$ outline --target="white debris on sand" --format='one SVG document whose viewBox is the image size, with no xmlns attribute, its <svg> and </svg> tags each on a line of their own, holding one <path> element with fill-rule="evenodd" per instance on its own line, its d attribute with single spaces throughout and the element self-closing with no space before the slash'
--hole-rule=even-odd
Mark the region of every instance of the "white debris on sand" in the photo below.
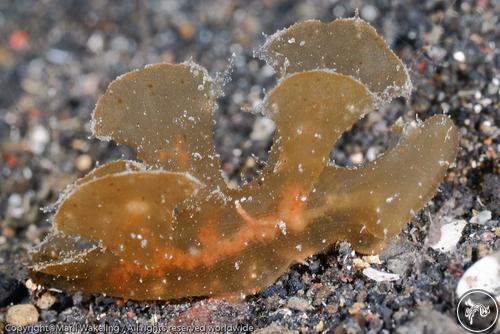
<svg viewBox="0 0 500 334">
<path fill-rule="evenodd" d="M 462 235 L 462 232 L 467 223 L 465 220 L 455 220 L 441 226 L 440 237 L 438 241 L 431 245 L 432 248 L 443 252 L 450 252 L 456 249 L 457 244 Z"/>
<path fill-rule="evenodd" d="M 375 269 L 371 267 L 366 267 L 368 268 L 363 269 L 363 274 L 369 278 L 374 280 L 378 282 L 391 281 L 399 280 L 400 276 L 396 274 L 384 272 Z"/>
<path fill-rule="evenodd" d="M 33 153 L 38 154 L 42 154 L 44 151 L 46 146 L 50 140 L 50 134 L 48 130 L 44 126 L 37 124 L 31 130 L 29 134 L 29 145 Z"/>
<path fill-rule="evenodd" d="M 466 271 L 457 284 L 456 293 L 458 297 L 463 295 L 466 292 L 472 289 L 481 289 L 491 293 L 499 299 L 500 295 L 500 252 L 483 257 L 469 268 Z"/>
<path fill-rule="evenodd" d="M 479 212 L 476 214 L 474 214 L 470 221 L 471 223 L 480 224 L 484 224 L 490 220 L 492 219 L 492 215 L 491 211 L 487 210 L 482 210 L 484 211 Z"/>
</svg>

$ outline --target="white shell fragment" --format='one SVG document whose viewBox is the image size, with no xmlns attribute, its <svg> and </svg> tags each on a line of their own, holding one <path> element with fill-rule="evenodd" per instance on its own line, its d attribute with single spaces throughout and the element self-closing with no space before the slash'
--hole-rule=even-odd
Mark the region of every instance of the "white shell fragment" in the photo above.
<svg viewBox="0 0 500 334">
<path fill-rule="evenodd" d="M 491 293 L 498 299 L 500 298 L 500 252 L 483 257 L 469 268 L 464 274 L 458 283 L 456 290 L 457 297 L 461 296 L 468 291 L 472 289 L 481 289 Z"/>
<path fill-rule="evenodd" d="M 471 219 L 470 222 L 476 224 L 484 224 L 490 220 L 492 219 L 492 215 L 491 211 L 487 210 L 483 210 L 474 215 Z"/>
<path fill-rule="evenodd" d="M 391 281 L 399 280 L 400 276 L 397 274 L 389 273 L 380 271 L 375 269 L 371 267 L 366 267 L 368 268 L 363 269 L 363 274 L 369 278 L 378 282 Z"/>
<path fill-rule="evenodd" d="M 456 220 L 443 225 L 441 228 L 440 239 L 435 243 L 431 247 L 436 250 L 444 252 L 450 252 L 454 250 L 462 234 L 462 232 L 467 223 L 465 220 Z"/>
</svg>

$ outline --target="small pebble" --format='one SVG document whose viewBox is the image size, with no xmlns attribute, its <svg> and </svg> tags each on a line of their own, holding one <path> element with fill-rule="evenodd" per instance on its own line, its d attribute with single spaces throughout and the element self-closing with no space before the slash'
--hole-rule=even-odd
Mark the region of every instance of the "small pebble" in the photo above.
<svg viewBox="0 0 500 334">
<path fill-rule="evenodd" d="M 56 297 L 51 294 L 52 293 L 46 292 L 36 301 L 36 305 L 42 310 L 46 310 L 53 306 L 56 301 Z"/>
<path fill-rule="evenodd" d="M 314 309 L 309 303 L 308 301 L 302 298 L 296 297 L 295 296 L 290 298 L 287 302 L 287 306 L 288 308 L 303 312 L 309 311 Z"/>
<path fill-rule="evenodd" d="M 494 240 L 495 236 L 496 235 L 492 232 L 485 232 L 481 234 L 480 239 L 485 242 L 491 241 Z"/>
<path fill-rule="evenodd" d="M 10 238 L 14 236 L 15 236 L 15 232 L 13 228 L 6 226 L 8 227 L 3 228 L 2 233 L 2 235 L 6 237 L 6 238 Z"/>
<path fill-rule="evenodd" d="M 276 126 L 275 125 L 275 124 L 271 119 L 267 118 L 260 118 L 253 124 L 253 129 L 250 135 L 250 138 L 255 141 L 266 140 L 268 140 L 274 131 Z"/>
<path fill-rule="evenodd" d="M 391 272 L 400 276 L 405 276 L 410 268 L 411 266 L 411 261 L 406 257 L 408 256 L 401 256 L 403 257 L 398 257 L 391 259 L 390 258 L 387 262 L 387 269 Z"/>
<path fill-rule="evenodd" d="M 183 22 L 178 28 L 179 35 L 180 35 L 182 39 L 187 40 L 191 40 L 196 32 L 196 29 L 194 25 L 193 25 L 189 22 Z"/>
<path fill-rule="evenodd" d="M 355 315 L 359 313 L 364 307 L 365 309 L 365 304 L 361 302 L 355 302 L 348 310 L 349 314 L 351 315 Z"/>
<path fill-rule="evenodd" d="M 462 63 L 465 62 L 466 58 L 464 52 L 460 51 L 458 51 L 453 54 L 453 58 L 457 61 Z"/>
<path fill-rule="evenodd" d="M 25 326 L 34 324 L 38 321 L 39 315 L 38 311 L 37 311 L 36 307 L 30 304 L 20 304 L 12 306 L 8 310 L 6 316 L 6 320 L 9 324 L 17 326 Z"/>
<path fill-rule="evenodd" d="M 98 53 L 102 51 L 104 46 L 104 38 L 102 34 L 97 32 L 91 35 L 87 42 L 87 46 L 89 50 L 95 53 Z"/>
<path fill-rule="evenodd" d="M 85 154 L 78 156 L 75 162 L 75 164 L 78 170 L 83 172 L 86 171 L 90 170 L 90 169 L 92 165 L 92 158 L 88 155 Z"/>
<path fill-rule="evenodd" d="M 318 333 L 323 332 L 324 328 L 324 322 L 321 320 L 315 327 L 315 331 Z"/>
<path fill-rule="evenodd" d="M 35 125 L 31 130 L 29 134 L 29 144 L 31 149 L 33 153 L 37 154 L 41 154 L 44 150 L 50 139 L 50 135 L 47 129 L 41 125 Z"/>
<path fill-rule="evenodd" d="M 492 215 L 491 211 L 485 210 L 483 210 L 472 217 L 470 221 L 471 223 L 480 224 L 484 224 L 490 220 L 491 220 L 492 216 Z"/>
<path fill-rule="evenodd" d="M 352 163 L 357 164 L 361 164 L 363 161 L 363 153 L 359 152 L 353 154 L 349 157 L 352 162 Z"/>
<path fill-rule="evenodd" d="M 28 239 L 29 240 L 33 242 L 39 242 L 40 240 L 41 230 L 34 224 L 30 224 L 27 229 L 26 232 L 26 236 Z"/>
<path fill-rule="evenodd" d="M 328 314 L 334 314 L 338 312 L 339 306 L 339 305 L 335 303 L 336 304 L 330 304 L 326 305 L 325 309 Z"/>
<path fill-rule="evenodd" d="M 361 10 L 361 17 L 367 20 L 368 21 L 372 21 L 376 19 L 379 13 L 377 8 L 372 5 L 365 5 Z"/>
<path fill-rule="evenodd" d="M 280 326 L 275 323 L 272 323 L 272 324 L 268 326 L 254 331 L 254 334 L 289 334 L 294 333 L 286 328 Z"/>
<path fill-rule="evenodd" d="M 28 289 L 32 291 L 36 291 L 38 289 L 38 285 L 34 283 L 31 279 L 28 279 L 25 283 L 25 285 Z"/>
<path fill-rule="evenodd" d="M 480 258 L 484 257 L 490 254 L 490 248 L 485 244 L 481 243 L 477 245 L 477 256 Z"/>
</svg>

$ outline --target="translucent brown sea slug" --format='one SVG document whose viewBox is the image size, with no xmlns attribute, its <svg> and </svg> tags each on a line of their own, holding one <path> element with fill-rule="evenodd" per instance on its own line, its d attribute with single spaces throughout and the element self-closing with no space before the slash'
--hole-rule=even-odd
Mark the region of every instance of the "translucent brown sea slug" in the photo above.
<svg viewBox="0 0 500 334">
<path fill-rule="evenodd" d="M 219 160 L 213 144 L 213 118 L 219 86 L 200 66 L 191 63 L 152 65 L 126 74 L 113 81 L 98 102 L 93 117 L 94 133 L 98 138 L 128 145 L 135 149 L 141 162 L 117 161 L 99 167 L 78 181 L 63 194 L 54 217 L 53 231 L 32 254 L 31 270 L 38 281 L 59 288 L 143 300 L 254 293 L 270 284 L 294 262 L 321 251 L 338 240 L 348 240 L 357 251 L 364 253 L 377 252 L 404 227 L 409 218 L 431 199 L 457 151 L 457 132 L 451 120 L 444 116 L 434 116 L 423 122 L 415 122 L 396 128 L 400 135 L 398 143 L 377 159 L 358 168 L 341 168 L 328 163 L 331 147 L 347 129 L 367 113 L 397 96 L 408 96 L 411 86 L 406 68 L 370 26 L 357 18 L 324 23 L 310 21 L 297 24 L 270 37 L 259 54 L 276 68 L 279 83 L 265 98 L 263 109 L 277 126 L 267 165 L 258 177 L 237 189 L 229 189 L 221 173 Z"/>
</svg>

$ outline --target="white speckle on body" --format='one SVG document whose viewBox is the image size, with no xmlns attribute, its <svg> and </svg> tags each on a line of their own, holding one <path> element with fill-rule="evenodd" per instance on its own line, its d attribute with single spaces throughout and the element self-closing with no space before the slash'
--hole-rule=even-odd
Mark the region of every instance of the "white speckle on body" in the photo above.
<svg viewBox="0 0 500 334">
<path fill-rule="evenodd" d="M 278 226 L 280 230 L 283 235 L 286 235 L 287 231 L 286 226 L 286 222 L 282 220 L 279 220 L 277 224 L 277 226 Z"/>
</svg>

